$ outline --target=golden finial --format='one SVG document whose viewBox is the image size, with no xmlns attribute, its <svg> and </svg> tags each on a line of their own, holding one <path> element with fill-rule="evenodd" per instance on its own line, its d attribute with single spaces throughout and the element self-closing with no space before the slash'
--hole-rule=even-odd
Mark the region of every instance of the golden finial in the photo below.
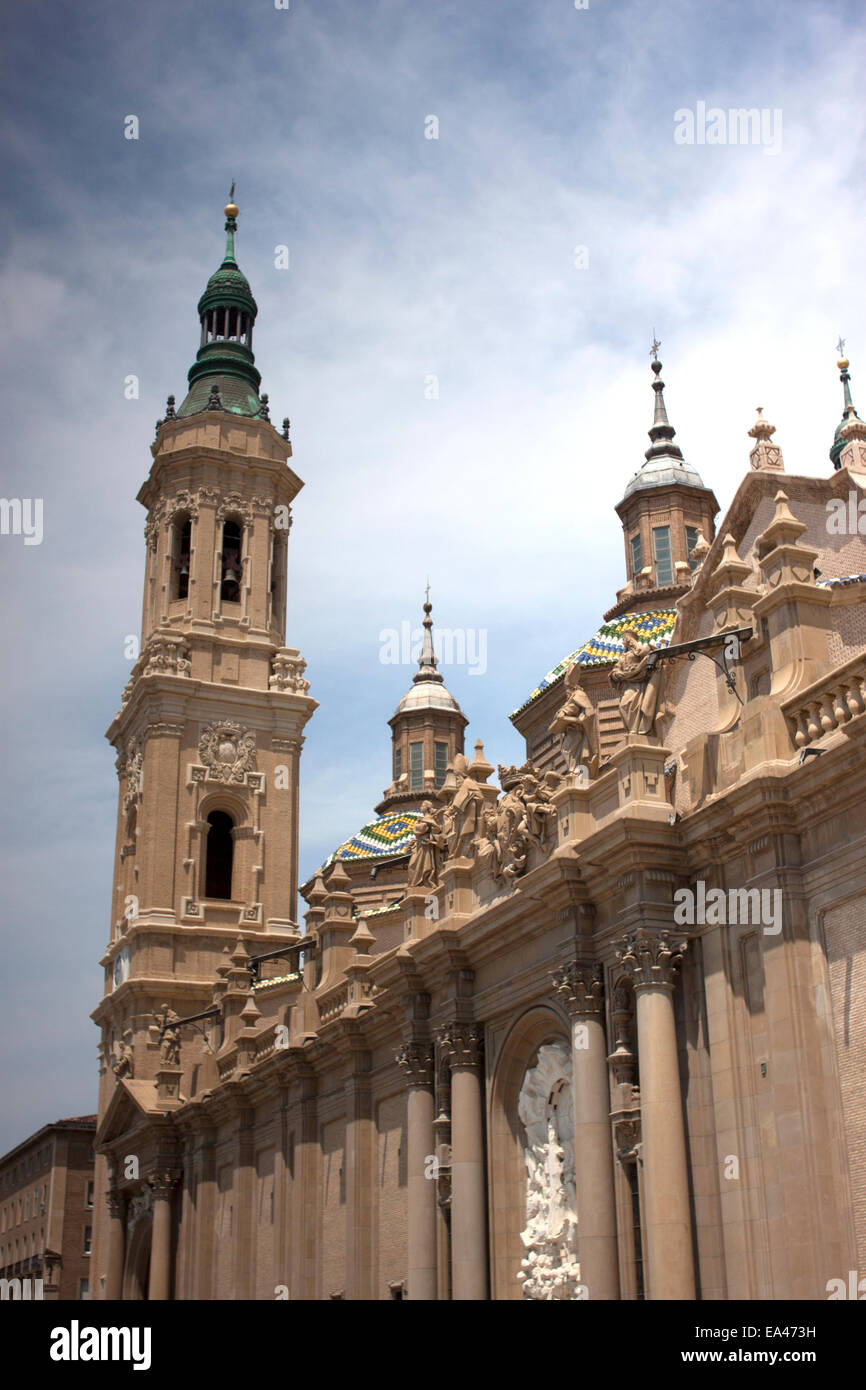
<svg viewBox="0 0 866 1390">
<path fill-rule="evenodd" d="M 233 179 L 229 196 L 229 200 L 225 207 L 225 216 L 228 218 L 237 218 L 239 210 L 234 201 L 235 186 L 235 182 Z"/>
<path fill-rule="evenodd" d="M 836 346 L 840 356 L 837 365 L 840 370 L 847 370 L 850 362 L 844 354 L 845 340 L 840 336 Z"/>
</svg>

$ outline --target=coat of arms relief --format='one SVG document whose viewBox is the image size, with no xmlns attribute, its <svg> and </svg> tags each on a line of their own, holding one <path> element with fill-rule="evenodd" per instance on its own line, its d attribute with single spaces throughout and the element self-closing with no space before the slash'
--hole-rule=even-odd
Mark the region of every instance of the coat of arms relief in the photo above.
<svg viewBox="0 0 866 1390">
<path fill-rule="evenodd" d="M 256 771 L 256 734 L 233 720 L 223 720 L 204 726 L 199 739 L 200 768 L 193 768 L 193 780 L 257 786 L 261 780 Z"/>
</svg>

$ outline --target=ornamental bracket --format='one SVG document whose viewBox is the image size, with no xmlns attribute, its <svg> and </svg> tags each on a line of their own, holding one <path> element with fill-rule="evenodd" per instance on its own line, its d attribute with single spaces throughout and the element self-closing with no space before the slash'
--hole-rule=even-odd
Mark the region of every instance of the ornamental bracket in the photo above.
<svg viewBox="0 0 866 1390">
<path fill-rule="evenodd" d="M 648 674 L 652 673 L 660 662 L 684 658 L 693 662 L 698 655 L 706 656 L 716 667 L 723 676 L 727 687 L 742 706 L 744 703 L 736 687 L 734 676 L 728 664 L 728 645 L 731 639 L 736 639 L 738 652 L 739 645 L 752 637 L 755 630 L 751 627 L 729 629 L 715 635 L 659 649 L 650 654 L 647 668 Z M 721 662 L 712 654 L 715 650 L 720 650 Z"/>
</svg>

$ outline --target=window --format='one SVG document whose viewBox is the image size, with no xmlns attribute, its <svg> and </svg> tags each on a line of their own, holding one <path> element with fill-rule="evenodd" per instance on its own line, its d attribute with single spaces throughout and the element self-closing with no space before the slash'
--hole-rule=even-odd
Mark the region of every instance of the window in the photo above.
<svg viewBox="0 0 866 1390">
<path fill-rule="evenodd" d="M 83 1253 L 86 1255 L 90 1255 L 92 1242 L 92 1227 L 88 1225 L 84 1227 L 83 1248 Z"/>
<path fill-rule="evenodd" d="M 630 540 L 631 552 L 632 574 L 633 578 L 637 576 L 643 567 L 642 546 L 640 533 L 636 533 Z"/>
<path fill-rule="evenodd" d="M 234 826 L 231 816 L 222 811 L 214 811 L 207 817 L 208 829 L 206 843 L 205 894 L 206 898 L 232 899 L 233 840 L 232 833 Z"/>
<path fill-rule="evenodd" d="M 440 788 L 444 782 L 447 770 L 448 754 L 448 747 L 447 743 L 439 742 L 434 742 L 434 762 L 435 784 L 436 788 Z"/>
<path fill-rule="evenodd" d="M 231 520 L 225 522 L 223 527 L 221 569 L 221 600 L 225 602 L 240 602 L 241 563 L 241 551 L 242 539 L 240 523 Z"/>
<path fill-rule="evenodd" d="M 86 1277 L 79 1280 L 79 1299 L 82 1301 L 90 1301 L 89 1285 L 89 1281 Z"/>
<path fill-rule="evenodd" d="M 673 572 L 670 542 L 670 526 L 653 528 L 653 543 L 656 574 L 656 582 L 659 587 L 673 584 Z"/>
<path fill-rule="evenodd" d="M 395 782 L 399 780 L 402 775 L 402 748 L 397 746 L 394 750 L 394 757 L 393 762 L 394 772 L 393 774 Z"/>
<path fill-rule="evenodd" d="M 691 551 L 697 542 L 699 534 L 699 529 L 691 526 L 686 526 L 685 529 L 687 554 L 689 569 L 693 572 L 699 562 L 691 557 Z"/>
<path fill-rule="evenodd" d="M 188 597 L 191 547 L 191 520 L 188 515 L 182 514 L 175 520 L 174 533 L 173 582 L 172 596 L 176 599 L 184 599 Z"/>
<path fill-rule="evenodd" d="M 86 1187 L 86 1206 L 91 1208 L 93 1207 L 94 1193 L 94 1180 L 87 1180 Z"/>
<path fill-rule="evenodd" d="M 419 742 L 410 744 L 409 750 L 410 756 L 410 791 L 423 790 L 423 744 Z"/>
</svg>

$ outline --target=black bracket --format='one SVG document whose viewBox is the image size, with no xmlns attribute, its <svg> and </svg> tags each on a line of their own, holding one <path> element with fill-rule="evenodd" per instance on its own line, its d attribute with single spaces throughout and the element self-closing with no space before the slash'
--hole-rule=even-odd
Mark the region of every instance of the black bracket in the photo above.
<svg viewBox="0 0 866 1390">
<path fill-rule="evenodd" d="M 727 687 L 742 706 L 744 702 L 736 688 L 734 676 L 728 664 L 727 645 L 730 638 L 736 638 L 739 644 L 751 639 L 754 631 L 752 627 L 733 628 L 713 636 L 662 648 L 652 652 L 649 656 L 647 670 L 651 674 L 661 662 L 684 658 L 693 662 L 698 655 L 707 656 L 723 676 Z M 721 661 L 717 660 L 713 653 L 716 649 L 721 651 Z"/>
</svg>

